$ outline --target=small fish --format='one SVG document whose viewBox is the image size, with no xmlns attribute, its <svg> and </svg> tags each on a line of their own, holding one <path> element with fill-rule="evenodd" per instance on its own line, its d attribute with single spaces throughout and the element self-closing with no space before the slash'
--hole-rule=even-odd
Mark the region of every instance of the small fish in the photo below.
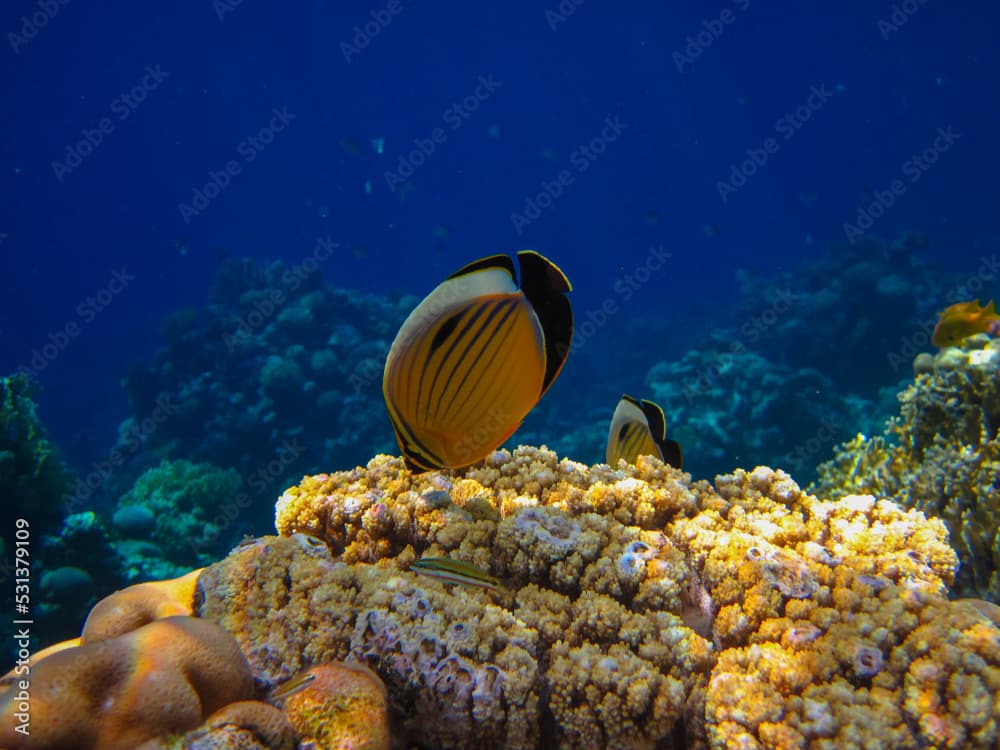
<svg viewBox="0 0 1000 750">
<path fill-rule="evenodd" d="M 967 337 L 984 332 L 996 335 L 1000 332 L 1000 318 L 992 300 L 984 308 L 979 305 L 978 300 L 954 304 L 940 312 L 940 318 L 932 334 L 931 343 L 940 348 L 956 345 Z"/>
<path fill-rule="evenodd" d="M 665 416 L 660 406 L 653 402 L 646 400 L 639 401 L 627 395 L 623 395 L 616 408 L 611 421 L 606 450 L 606 462 L 613 467 L 617 466 L 619 459 L 625 459 L 627 463 L 634 464 L 639 455 L 653 455 L 679 470 L 683 463 L 681 446 L 676 441 L 666 438 Z"/>
<path fill-rule="evenodd" d="M 515 281 L 515 262 L 507 255 L 492 255 L 464 266 L 435 288 L 408 316 L 390 347 L 383 375 L 383 393 L 395 433 L 407 467 L 416 472 L 465 467 L 484 459 L 510 437 L 558 376 L 568 355 L 573 335 L 573 315 L 567 295 L 572 287 L 561 269 L 535 251 L 520 251 L 517 256 L 520 284 Z"/>
<path fill-rule="evenodd" d="M 283 700 L 305 689 L 317 679 L 315 674 L 307 671 L 303 671 L 290 678 L 275 689 L 270 697 L 274 700 Z"/>
<path fill-rule="evenodd" d="M 384 153 L 385 143 L 385 138 L 381 137 L 374 137 L 369 139 L 370 144 L 375 153 L 381 155 Z"/>
<path fill-rule="evenodd" d="M 430 557 L 417 560 L 409 565 L 409 569 L 416 573 L 440 580 L 446 583 L 451 583 L 483 588 L 495 592 L 500 588 L 501 584 L 499 580 L 476 565 L 448 558 Z"/>
</svg>

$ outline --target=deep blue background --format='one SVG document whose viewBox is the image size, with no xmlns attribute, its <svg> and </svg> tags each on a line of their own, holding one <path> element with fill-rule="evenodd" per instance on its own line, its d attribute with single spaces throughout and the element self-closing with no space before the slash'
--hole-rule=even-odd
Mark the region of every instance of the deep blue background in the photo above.
<svg viewBox="0 0 1000 750">
<path fill-rule="evenodd" d="M 971 269 L 997 236 L 998 111 L 996 83 L 1000 53 L 994 38 L 1000 15 L 996 3 L 930 0 L 885 40 L 878 27 L 894 7 L 888 2 L 710 2 L 613 4 L 587 0 L 553 30 L 545 14 L 555 1 L 502 4 L 410 2 L 348 63 L 340 47 L 386 3 L 269 3 L 246 0 L 220 20 L 210 0 L 153 9 L 142 3 L 69 1 L 15 54 L 8 37 L 0 48 L 3 94 L 0 169 L 3 293 L 0 297 L 0 373 L 13 370 L 77 315 L 77 304 L 104 288 L 114 269 L 125 269 L 136 278 L 41 374 L 45 416 L 58 439 L 85 432 L 100 445 L 111 443 L 115 423 L 128 412 L 118 381 L 131 360 L 148 358 L 158 344 L 158 320 L 171 309 L 204 303 L 219 253 L 303 260 L 319 235 L 332 237 L 342 250 L 323 266 L 326 279 L 340 286 L 424 294 L 447 273 L 484 254 L 533 246 L 558 262 L 573 280 L 578 314 L 601 302 L 619 276 L 645 260 L 650 245 L 663 244 L 674 254 L 668 267 L 630 303 L 626 314 L 653 313 L 679 322 L 733 305 L 735 269 L 786 269 L 844 236 L 842 224 L 901 174 L 904 162 L 949 126 L 962 136 L 871 230 L 887 239 L 904 229 L 921 229 L 932 241 L 929 253 L 956 270 Z M 510 216 L 569 164 L 573 150 L 599 135 L 607 116 L 620 118 L 627 128 L 539 219 L 518 235 Z M 238 153 L 240 141 L 267 125 L 274 107 L 284 107 L 296 117 L 201 215 L 185 223 L 177 207 Z M 750 150 L 775 135 L 776 120 L 806 102 L 813 85 L 836 92 L 791 139 L 726 203 L 715 187 Z M 449 136 L 415 173 L 406 199 L 386 188 L 384 173 L 438 126 Z M 106 115 L 115 120 L 115 130 L 60 183 L 51 166 Z M 115 119 L 112 104 L 157 64 L 170 75 L 124 120 Z M 726 8 L 734 19 L 681 73 L 673 57 Z M 445 120 L 447 108 L 474 93 L 480 75 L 502 84 L 454 131 Z M 0 30 L 17 34 L 38 3 L 16 0 L 0 10 Z M 649 341 L 649 363 L 678 356 Z M 384 137 L 382 156 L 368 141 Z"/>
</svg>

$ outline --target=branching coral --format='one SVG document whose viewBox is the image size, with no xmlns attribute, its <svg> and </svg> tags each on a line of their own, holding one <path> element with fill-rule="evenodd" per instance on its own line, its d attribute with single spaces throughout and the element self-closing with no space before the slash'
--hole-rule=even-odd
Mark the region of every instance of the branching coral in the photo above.
<svg viewBox="0 0 1000 750">
<path fill-rule="evenodd" d="M 886 435 L 867 438 L 860 436 L 841 447 L 833 460 L 819 467 L 819 478 L 813 489 L 826 496 L 839 497 L 848 493 L 865 492 L 892 499 L 904 506 L 918 508 L 945 521 L 962 564 L 954 592 L 1000 602 L 1000 488 L 995 481 L 1000 472 L 1000 342 L 981 335 L 966 340 L 961 347 L 944 348 L 934 359 L 932 370 L 917 375 L 914 382 L 900 396 L 900 415 L 890 425 Z"/>
</svg>

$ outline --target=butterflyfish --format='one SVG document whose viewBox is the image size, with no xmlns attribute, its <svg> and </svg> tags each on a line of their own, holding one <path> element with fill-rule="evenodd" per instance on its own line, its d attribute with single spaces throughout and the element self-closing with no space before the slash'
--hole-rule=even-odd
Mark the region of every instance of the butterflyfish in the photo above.
<svg viewBox="0 0 1000 750">
<path fill-rule="evenodd" d="M 940 348 L 957 345 L 965 338 L 978 333 L 988 332 L 992 335 L 1000 334 L 1000 315 L 998 315 L 992 300 L 984 308 L 978 304 L 978 300 L 953 304 L 940 313 L 940 318 L 932 334 L 931 343 Z"/>
<path fill-rule="evenodd" d="M 449 558 L 435 557 L 428 557 L 416 560 L 407 567 L 413 572 L 443 581 L 443 582 L 483 588 L 494 592 L 498 590 L 501 585 L 500 581 L 478 566 Z"/>
<path fill-rule="evenodd" d="M 619 459 L 625 459 L 627 463 L 634 464 L 639 455 L 652 455 L 677 468 L 682 468 L 682 447 L 674 440 L 666 438 L 666 425 L 664 413 L 660 406 L 652 401 L 636 399 L 623 394 L 612 417 L 606 448 L 606 462 L 612 467 L 617 466 Z"/>
<path fill-rule="evenodd" d="M 416 472 L 465 467 L 486 457 L 512 435 L 559 374 L 569 352 L 573 334 L 573 316 L 567 294 L 572 288 L 564 273 L 554 263 L 536 252 L 528 250 L 517 253 L 518 280 L 512 258 L 499 253 L 465 265 L 434 289 L 407 317 L 391 346 L 384 369 L 383 392 L 395 434 L 407 467 Z"/>
</svg>

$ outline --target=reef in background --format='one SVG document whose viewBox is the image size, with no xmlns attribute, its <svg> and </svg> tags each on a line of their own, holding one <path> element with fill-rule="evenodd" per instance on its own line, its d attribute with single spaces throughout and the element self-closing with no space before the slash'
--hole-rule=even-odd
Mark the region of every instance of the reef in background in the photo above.
<svg viewBox="0 0 1000 750">
<path fill-rule="evenodd" d="M 710 478 L 736 464 L 780 465 L 804 483 L 812 480 L 818 458 L 858 431 L 875 432 L 895 412 L 896 392 L 906 386 L 911 358 L 929 345 L 937 311 L 960 295 L 976 293 L 953 274 L 935 271 L 919 257 L 927 239 L 911 231 L 890 242 L 869 237 L 857 242 L 831 245 L 818 257 L 769 276 L 738 269 L 739 294 L 727 305 L 713 298 L 696 315 L 690 310 L 672 311 L 658 319 L 620 315 L 611 326 L 595 327 L 586 310 L 578 311 L 583 336 L 566 372 L 582 371 L 589 387 L 585 393 L 563 393 L 557 386 L 527 419 L 519 439 L 552 447 L 560 453 L 595 462 L 603 459 L 608 420 L 622 390 L 659 401 L 666 412 L 668 432 L 685 446 L 685 467 L 696 477 Z M 625 381 L 607 383 L 607 362 L 612 360 Z M 671 282 L 653 279 L 649 285 Z"/>
<path fill-rule="evenodd" d="M 32 632 L 42 642 L 61 639 L 67 634 L 66 623 L 81 620 L 95 601 L 94 576 L 102 575 L 106 566 L 117 567 L 108 557 L 106 549 L 94 549 L 83 544 L 69 560 L 62 553 L 63 534 L 74 532 L 69 505 L 74 479 L 72 472 L 65 466 L 37 413 L 38 383 L 23 373 L 0 378 L 0 495 L 7 515 L 0 537 L 0 553 L 5 561 L 3 578 L 11 595 L 15 593 L 15 578 L 28 578 L 28 599 L 35 622 Z M 4 656 L 14 653 L 13 628 L 9 620 L 0 629 Z M 108 582 L 112 589 L 121 582 L 113 574 Z M 15 551 L 18 539 L 23 543 L 22 556 Z M 24 576 L 17 568 L 30 569 L 30 576 Z"/>
<path fill-rule="evenodd" d="M 0 497 L 6 498 L 5 509 L 11 519 L 22 518 L 30 521 L 32 536 L 56 530 L 65 512 L 65 503 L 71 491 L 73 476 L 61 461 L 58 451 L 48 438 L 47 433 L 37 414 L 36 398 L 39 390 L 38 383 L 26 375 L 20 373 L 0 378 Z M 12 548 L 14 528 L 12 522 L 0 532 L 0 550 L 6 556 Z"/>
<path fill-rule="evenodd" d="M 137 425 L 163 403 L 169 404 L 169 414 L 142 438 L 144 470 L 164 459 L 182 459 L 234 470 L 242 477 L 252 507 L 264 511 L 287 482 L 319 467 L 353 465 L 395 445 L 382 402 L 381 387 L 382 368 L 393 335 L 416 300 L 410 296 L 397 300 L 338 289 L 324 282 L 317 270 L 242 259 L 229 261 L 220 268 L 209 305 L 204 308 L 179 310 L 164 320 L 161 331 L 165 344 L 148 366 L 135 367 L 124 380 L 134 417 L 121 426 L 120 450 Z"/>
<path fill-rule="evenodd" d="M 978 597 L 1000 603 L 1000 378 L 1000 342 L 983 334 L 965 340 L 960 347 L 948 347 L 935 356 L 921 355 L 915 360 L 916 380 L 899 395 L 899 414 L 882 434 L 870 437 L 862 434 L 840 448 L 834 459 L 819 467 L 819 478 L 810 490 L 829 497 L 868 492 L 941 518 L 948 526 L 961 563 L 954 589 L 956 595 Z"/>
</svg>

